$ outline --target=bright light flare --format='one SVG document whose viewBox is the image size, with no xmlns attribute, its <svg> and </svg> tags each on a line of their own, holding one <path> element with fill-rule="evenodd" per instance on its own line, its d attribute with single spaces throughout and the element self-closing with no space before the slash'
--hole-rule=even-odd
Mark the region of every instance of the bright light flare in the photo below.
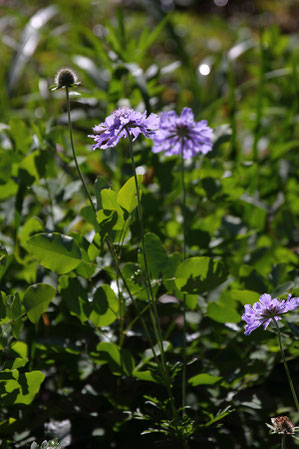
<svg viewBox="0 0 299 449">
<path fill-rule="evenodd" d="M 210 66 L 207 64 L 200 64 L 198 68 L 199 73 L 204 76 L 210 75 L 209 74 L 211 70 Z"/>
</svg>

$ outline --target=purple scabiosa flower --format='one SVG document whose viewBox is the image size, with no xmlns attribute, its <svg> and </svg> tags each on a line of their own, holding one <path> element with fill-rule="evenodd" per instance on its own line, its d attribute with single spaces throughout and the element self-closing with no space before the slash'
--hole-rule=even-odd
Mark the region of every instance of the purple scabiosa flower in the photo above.
<svg viewBox="0 0 299 449">
<path fill-rule="evenodd" d="M 175 111 L 165 112 L 161 114 L 159 130 L 153 136 L 154 145 L 152 150 L 155 154 L 163 150 L 167 156 L 178 155 L 183 154 L 184 159 L 189 159 L 195 156 L 199 153 L 205 154 L 213 149 L 211 140 L 213 132 L 211 128 L 207 126 L 207 121 L 203 120 L 198 122 L 194 121 L 194 114 L 190 108 L 185 107 L 182 111 L 180 116 L 177 115 Z"/>
<path fill-rule="evenodd" d="M 159 125 L 159 117 L 155 114 L 152 113 L 146 118 L 146 112 L 142 113 L 136 111 L 132 109 L 121 107 L 115 111 L 105 119 L 105 121 L 94 127 L 93 130 L 95 134 L 87 136 L 94 139 L 95 143 L 92 147 L 94 150 L 98 148 L 105 149 L 113 147 L 117 145 L 120 139 L 128 137 L 126 130 L 126 128 L 133 137 L 133 141 L 137 138 L 139 134 L 143 134 L 147 138 L 151 137 L 155 132 Z"/>
<path fill-rule="evenodd" d="M 297 308 L 299 304 L 299 298 L 293 297 L 289 293 L 287 300 L 278 301 L 280 300 L 276 298 L 272 299 L 270 295 L 265 293 L 259 298 L 259 302 L 254 303 L 253 306 L 246 304 L 245 307 L 245 313 L 241 316 L 242 320 L 246 322 L 245 331 L 245 335 L 249 335 L 250 333 L 261 325 L 263 324 L 265 331 L 273 318 L 275 321 L 281 320 L 280 314 L 281 315 Z"/>
</svg>

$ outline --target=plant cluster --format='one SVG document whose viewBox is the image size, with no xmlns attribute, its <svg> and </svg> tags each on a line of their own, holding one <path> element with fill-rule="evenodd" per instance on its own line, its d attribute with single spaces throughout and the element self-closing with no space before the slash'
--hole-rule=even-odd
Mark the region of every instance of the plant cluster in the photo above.
<svg viewBox="0 0 299 449">
<path fill-rule="evenodd" d="M 296 118 L 299 98 L 296 55 L 292 42 L 274 26 L 251 34 L 247 39 L 229 34 L 225 57 L 216 49 L 210 59 L 211 79 L 204 80 L 194 54 L 198 51 L 196 42 L 187 51 L 176 28 L 193 20 L 172 14 L 135 34 L 138 13 L 128 21 L 120 8 L 115 18 L 100 29 L 74 25 L 69 18 L 71 36 L 56 42 L 53 29 L 48 49 L 41 48 L 37 63 L 42 68 L 68 41 L 76 71 L 63 65 L 56 73 L 37 74 L 39 94 L 24 100 L 17 78 L 35 40 L 42 39 L 41 27 L 55 19 L 59 6 L 51 5 L 35 12 L 25 29 L 23 59 L 17 55 L 9 77 L 7 98 L 2 92 L 3 113 L 0 142 L 0 349 L 0 441 L 4 448 L 114 447 L 131 448 L 137 445 L 190 449 L 194 448 L 295 447 L 299 407 L 296 390 L 298 382 L 299 328 L 298 220 L 299 210 L 297 167 L 298 126 Z M 165 44 L 165 36 L 177 45 L 179 56 L 176 62 Z M 154 63 L 154 55 L 160 55 L 161 67 Z M 46 76 L 56 81 L 50 88 Z"/>
</svg>

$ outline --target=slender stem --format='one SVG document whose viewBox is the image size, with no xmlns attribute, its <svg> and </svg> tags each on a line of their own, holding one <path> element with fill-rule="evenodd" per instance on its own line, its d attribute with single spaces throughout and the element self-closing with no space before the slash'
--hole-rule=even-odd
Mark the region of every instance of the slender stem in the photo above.
<svg viewBox="0 0 299 449">
<path fill-rule="evenodd" d="M 70 115 L 70 104 L 69 93 L 69 89 L 66 85 L 65 89 L 66 93 L 67 106 L 68 120 L 70 136 L 70 139 L 72 151 L 76 167 L 80 178 L 91 205 L 95 213 L 96 213 L 96 209 L 84 179 L 78 163 L 76 154 L 74 146 L 72 128 L 72 123 Z"/>
<path fill-rule="evenodd" d="M 144 235 L 144 226 L 140 195 L 140 191 L 136 171 L 136 167 L 133 152 L 132 137 L 126 125 L 124 128 L 127 134 L 129 141 L 129 148 L 134 177 L 137 196 L 138 208 L 137 206 L 140 228 L 143 254 L 144 266 L 145 270 L 147 287 L 146 289 L 148 300 L 151 305 L 150 309 L 150 314 L 157 342 L 160 349 L 162 365 L 163 369 L 161 373 L 164 379 L 164 383 L 169 395 L 172 412 L 175 419 L 178 420 L 178 414 L 174 403 L 174 399 L 171 388 L 168 369 L 166 363 L 161 330 L 160 326 L 158 313 L 155 301 L 151 284 L 151 280 L 149 272 Z"/>
<path fill-rule="evenodd" d="M 186 326 L 186 295 L 187 294 L 183 293 L 183 349 L 183 359 L 182 382 L 182 414 L 185 415 L 186 399 L 186 359 L 187 361 L 186 353 L 186 349 L 187 345 L 186 340 L 186 335 L 187 331 Z M 186 194 L 185 175 L 184 154 L 184 150 L 183 139 L 181 145 L 181 178 L 183 193 L 182 211 L 183 215 L 183 260 L 187 259 L 186 258 Z"/>
<path fill-rule="evenodd" d="M 285 439 L 286 435 L 284 432 L 282 435 L 281 445 L 281 449 L 285 449 Z"/>
<path fill-rule="evenodd" d="M 76 167 L 80 178 L 88 198 L 95 215 L 97 211 L 85 182 L 77 160 L 76 154 L 74 146 L 72 128 L 72 123 L 70 113 L 70 106 L 69 91 L 68 87 L 65 87 L 66 92 L 67 108 L 70 137 L 72 151 Z M 112 244 L 108 236 L 104 239 L 107 244 L 110 253 L 114 262 L 115 267 L 116 275 L 118 274 L 122 281 L 124 286 L 127 291 L 132 302 L 136 308 L 136 304 L 125 279 L 119 266 L 119 263 Z M 155 352 L 154 346 L 145 322 L 142 316 L 141 321 L 153 352 L 153 353 L 158 365 L 160 362 Z"/>
<path fill-rule="evenodd" d="M 299 405 L 297 397 L 295 390 L 290 374 L 286 360 L 284 351 L 282 345 L 281 335 L 279 327 L 276 320 L 273 317 L 272 320 L 274 323 L 276 327 L 278 335 L 279 344 L 285 370 L 286 372 L 290 387 L 293 397 L 296 407 L 296 408 L 299 413 Z"/>
<path fill-rule="evenodd" d="M 134 177 L 137 196 L 138 206 L 137 208 L 140 227 L 142 246 L 144 265 L 146 277 L 146 290 L 149 302 L 151 302 L 152 306 L 150 310 L 156 317 L 152 319 L 157 341 L 160 347 L 162 361 L 165 368 L 166 368 L 165 360 L 163 362 L 164 354 L 163 342 L 162 340 L 161 331 L 159 327 L 159 323 L 158 314 L 151 284 L 151 280 L 149 272 L 146 249 L 144 233 L 144 226 L 142 209 L 140 197 L 140 190 L 136 172 L 135 160 L 134 160 L 132 140 L 131 136 L 126 126 L 125 129 L 129 139 L 129 146 L 130 154 Z"/>
</svg>

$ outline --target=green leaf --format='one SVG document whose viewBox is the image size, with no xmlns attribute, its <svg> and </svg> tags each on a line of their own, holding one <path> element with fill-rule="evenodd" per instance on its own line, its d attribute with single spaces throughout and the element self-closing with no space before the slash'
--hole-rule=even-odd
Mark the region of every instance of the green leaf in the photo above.
<svg viewBox="0 0 299 449">
<path fill-rule="evenodd" d="M 41 283 L 32 285 L 26 290 L 23 299 L 23 301 L 29 320 L 34 323 L 37 323 L 42 313 L 46 311 L 51 301 L 54 297 L 56 293 L 55 288 L 50 285 Z"/>
<path fill-rule="evenodd" d="M 103 208 L 102 203 L 101 191 L 104 189 L 109 189 L 109 185 L 105 179 L 103 177 L 99 176 L 98 176 L 95 182 L 94 186 L 97 203 L 97 211 Z"/>
<path fill-rule="evenodd" d="M 228 272 L 223 263 L 207 257 L 195 257 L 184 260 L 177 268 L 175 276 L 175 281 L 176 287 L 182 291 L 192 294 L 201 293 L 212 290 L 222 283 L 227 279 Z"/>
<path fill-rule="evenodd" d="M 28 359 L 27 358 L 23 358 L 17 357 L 15 359 L 7 360 L 5 361 L 3 369 L 7 369 L 12 370 L 17 369 L 21 367 L 23 367 L 28 363 Z"/>
<path fill-rule="evenodd" d="M 103 209 L 99 210 L 97 213 L 97 219 L 98 223 L 100 223 L 107 218 L 107 211 L 115 211 L 117 214 L 117 221 L 112 228 L 115 230 L 121 230 L 124 224 L 123 211 L 117 201 L 117 193 L 110 189 L 102 189 L 101 191 L 102 205 Z"/>
<path fill-rule="evenodd" d="M 14 293 L 16 294 L 8 295 L 6 298 L 7 309 L 7 314 L 12 321 L 12 324 L 11 324 L 13 336 L 17 339 L 23 327 L 23 321 L 19 318 L 21 318 L 23 313 L 21 300 L 18 292 Z"/>
<path fill-rule="evenodd" d="M 98 288 L 94 294 L 93 298 L 93 302 L 91 304 L 91 312 L 89 318 L 96 327 L 107 326 L 113 323 L 117 317 L 119 309 L 119 302 L 115 294 L 109 285 L 103 284 Z"/>
<path fill-rule="evenodd" d="M 193 386 L 204 385 L 212 385 L 218 382 L 222 379 L 222 377 L 210 375 L 211 374 L 200 374 L 195 376 L 194 376 L 189 379 L 188 382 L 189 383 Z"/>
<path fill-rule="evenodd" d="M 86 206 L 82 207 L 80 211 L 80 215 L 88 222 L 92 225 L 95 230 L 97 230 L 99 229 L 99 225 L 94 211 L 90 204 Z"/>
<path fill-rule="evenodd" d="M 251 305 L 255 302 L 259 300 L 260 294 L 254 291 L 250 290 L 239 290 L 235 289 L 231 291 L 231 296 L 234 300 L 238 300 L 241 304 L 245 305 L 246 304 L 251 304 Z"/>
<path fill-rule="evenodd" d="M 83 288 L 78 279 L 69 278 L 68 276 L 64 276 L 59 279 L 64 284 L 61 290 L 61 295 L 64 302 L 66 303 L 71 314 L 78 317 L 82 323 L 87 322 L 90 312 L 90 304 L 88 300 L 87 289 Z"/>
<path fill-rule="evenodd" d="M 24 122 L 24 121 L 14 118 L 9 120 L 10 133 L 15 143 L 15 146 L 17 150 L 25 154 L 28 152 L 32 139 L 28 130 Z"/>
<path fill-rule="evenodd" d="M 80 249 L 76 241 L 72 237 L 57 233 L 41 233 L 35 235 L 28 240 L 27 243 L 28 248 L 31 253 L 39 262 L 44 267 L 54 271 L 59 274 L 67 273 L 75 269 L 81 262 L 82 257 Z"/>
<path fill-rule="evenodd" d="M 18 381 L 14 380 L 10 380 L 6 382 L 5 387 L 7 393 L 2 399 L 3 403 L 7 405 L 14 404 L 23 404 L 27 405 L 31 403 L 38 392 L 41 384 L 45 380 L 45 375 L 40 371 L 32 371 L 24 374 L 20 374 Z"/>
<path fill-rule="evenodd" d="M 165 270 L 168 274 L 167 266 L 168 268 L 168 261 L 169 263 L 167 252 L 159 238 L 159 237 L 152 233 L 147 233 L 144 238 L 145 240 L 145 245 L 147 258 L 148 266 L 150 273 L 151 279 L 156 279 L 161 278 Z M 143 258 L 140 259 L 141 265 L 143 265 Z"/>
<path fill-rule="evenodd" d="M 24 224 L 21 229 L 19 233 L 19 237 L 20 243 L 23 248 L 27 249 L 27 241 L 30 237 L 30 236 L 34 234 L 39 233 L 44 230 L 44 227 L 42 221 L 37 217 L 30 217 Z"/>
<path fill-rule="evenodd" d="M 147 370 L 143 371 L 134 370 L 132 374 L 133 374 L 133 376 L 140 380 L 145 381 L 151 381 L 156 383 L 158 382 L 153 376 L 151 372 L 152 371 Z"/>
<path fill-rule="evenodd" d="M 240 322 L 241 318 L 240 314 L 238 313 L 234 310 L 227 308 L 215 303 L 209 303 L 207 309 L 207 313 L 208 317 L 220 323 L 230 322 L 232 323 L 236 323 Z"/>
<path fill-rule="evenodd" d="M 122 348 L 120 348 L 116 345 L 111 343 L 106 342 L 102 342 L 97 345 L 97 350 L 104 358 L 109 364 L 112 370 L 113 374 L 120 374 L 124 373 L 127 375 L 131 375 L 134 369 L 135 363 L 132 354 L 128 351 Z"/>
<path fill-rule="evenodd" d="M 124 209 L 129 213 L 130 213 L 137 207 L 138 203 L 136 186 L 134 177 L 131 177 L 123 186 L 119 191 L 117 195 L 117 203 Z M 142 179 L 142 175 L 137 175 L 138 186 L 139 185 L 140 186 Z M 142 193 L 142 192 L 139 188 L 140 194 Z"/>
</svg>

